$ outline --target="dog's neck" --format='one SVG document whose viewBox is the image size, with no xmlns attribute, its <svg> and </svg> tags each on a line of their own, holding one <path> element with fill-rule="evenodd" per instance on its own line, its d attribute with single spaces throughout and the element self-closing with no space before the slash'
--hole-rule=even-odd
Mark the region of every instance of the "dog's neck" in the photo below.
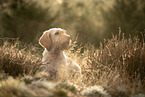
<svg viewBox="0 0 145 97">
<path fill-rule="evenodd" d="M 53 52 L 55 51 L 49 51 L 49 55 L 54 58 L 64 58 L 65 56 L 64 51 L 59 51 Z"/>
<path fill-rule="evenodd" d="M 64 61 L 66 57 L 65 52 L 64 54 L 64 50 L 60 49 L 55 50 L 57 49 L 55 49 L 47 50 L 46 47 L 43 53 L 43 57 L 42 61 L 45 65 L 45 63 L 50 63 L 55 64 L 56 62 L 55 63 L 56 59 L 58 63 L 59 61 L 59 63 L 64 62 Z"/>
<path fill-rule="evenodd" d="M 61 66 L 61 63 L 63 65 L 66 61 L 65 62 L 66 56 L 64 52 L 64 51 L 59 52 L 55 53 L 57 52 L 48 51 L 45 47 L 45 49 L 43 53 L 42 63 L 48 65 L 52 64 L 50 65 L 53 66 L 56 70 L 60 67 L 58 66 Z"/>
<path fill-rule="evenodd" d="M 53 50 L 53 49 L 49 51 L 45 48 L 45 51 L 43 51 L 48 53 L 45 53 L 48 58 L 49 56 L 50 61 L 52 59 L 56 60 L 54 59 L 58 60 L 57 59 L 61 60 L 65 58 L 65 54 L 63 50 Z M 44 56 L 45 56 L 45 55 L 44 54 Z"/>
<path fill-rule="evenodd" d="M 52 46 L 53 47 L 49 50 L 49 54 L 53 57 L 59 57 L 64 56 L 64 50 L 66 50 L 62 47 L 57 45 L 56 45 Z"/>
</svg>

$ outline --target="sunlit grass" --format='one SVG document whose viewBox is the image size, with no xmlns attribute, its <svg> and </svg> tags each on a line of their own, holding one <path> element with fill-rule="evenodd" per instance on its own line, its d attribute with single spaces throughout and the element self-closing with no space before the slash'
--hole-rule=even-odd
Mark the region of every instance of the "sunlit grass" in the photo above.
<svg viewBox="0 0 145 97">
<path fill-rule="evenodd" d="M 36 96 L 44 96 L 48 95 L 53 96 L 87 96 L 110 97 L 108 96 L 117 97 L 121 96 L 124 97 L 129 97 L 129 96 L 145 92 L 145 84 L 144 80 L 145 72 L 144 74 L 145 66 L 144 68 L 145 60 L 144 62 L 145 54 L 144 41 L 140 41 L 138 37 L 134 37 L 133 40 L 131 38 L 125 39 L 123 33 L 122 35 L 120 31 L 119 35 L 114 36 L 109 40 L 104 40 L 104 43 L 100 43 L 100 47 L 96 49 L 93 45 L 83 46 L 78 46 L 76 41 L 73 41 L 71 47 L 65 52 L 71 59 L 79 64 L 82 70 L 82 82 L 78 84 L 78 83 L 74 82 L 79 78 L 74 79 L 73 81 L 69 80 L 61 79 L 54 81 L 49 78 L 49 74 L 41 69 L 41 52 L 40 48 L 30 45 L 26 44 L 22 46 L 22 43 L 18 41 L 11 43 L 7 41 L 1 44 L 0 53 L 0 74 L 1 72 L 0 81 L 0 95 L 5 96 L 11 96 L 13 95 L 18 96 L 20 95 L 25 97 L 29 95 Z M 64 77 L 66 68 L 62 67 L 64 68 L 64 72 L 60 72 L 60 76 Z M 23 92 L 21 91 L 25 91 L 25 95 Z"/>
<path fill-rule="evenodd" d="M 1 62 L 0 66 L 1 70 L 2 70 L 6 73 L 15 77 L 20 75 L 31 74 L 35 74 L 36 72 L 39 68 L 41 64 L 41 60 L 40 56 L 37 51 L 37 50 L 39 51 L 36 47 L 26 44 L 24 45 L 20 43 L 20 42 L 16 40 L 14 43 L 12 43 L 5 41 L 1 47 L 0 50 L 0 62 Z M 6 39 L 5 37 L 4 40 Z"/>
</svg>

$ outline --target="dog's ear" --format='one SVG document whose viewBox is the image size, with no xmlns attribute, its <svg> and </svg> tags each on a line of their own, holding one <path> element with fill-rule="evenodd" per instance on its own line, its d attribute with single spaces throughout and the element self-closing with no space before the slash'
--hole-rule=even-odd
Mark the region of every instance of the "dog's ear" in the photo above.
<svg viewBox="0 0 145 97">
<path fill-rule="evenodd" d="M 40 36 L 39 43 L 40 45 L 45 48 L 46 48 L 49 52 L 52 46 L 51 32 L 49 31 L 45 31 L 41 37 Z"/>
</svg>

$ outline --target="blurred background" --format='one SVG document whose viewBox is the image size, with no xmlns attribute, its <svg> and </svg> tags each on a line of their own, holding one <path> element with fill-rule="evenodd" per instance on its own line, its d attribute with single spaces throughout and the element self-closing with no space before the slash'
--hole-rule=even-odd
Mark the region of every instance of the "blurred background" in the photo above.
<svg viewBox="0 0 145 97">
<path fill-rule="evenodd" d="M 19 38 L 21 41 L 34 44 L 38 44 L 38 40 L 44 31 L 53 27 L 59 27 L 64 29 L 68 31 L 66 32 L 72 36 L 72 38 L 77 38 L 78 44 L 86 45 L 86 44 L 90 43 L 96 46 L 97 48 L 99 45 L 100 41 L 104 41 L 104 39 L 108 39 L 112 37 L 112 34 L 116 35 L 119 31 L 120 28 L 122 33 L 125 33 L 126 37 L 139 35 L 139 38 L 144 38 L 141 33 L 145 33 L 145 1 L 143 0 L 0 0 L 0 38 L 9 37 L 15 38 Z"/>
</svg>

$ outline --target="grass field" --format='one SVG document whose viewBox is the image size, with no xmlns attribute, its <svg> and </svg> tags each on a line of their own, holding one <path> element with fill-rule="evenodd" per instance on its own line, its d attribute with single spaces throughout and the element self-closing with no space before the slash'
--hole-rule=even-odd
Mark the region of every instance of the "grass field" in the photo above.
<svg viewBox="0 0 145 97">
<path fill-rule="evenodd" d="M 84 97 L 82 96 L 91 97 L 133 97 L 145 97 L 144 92 L 145 94 L 145 44 L 143 40 L 139 40 L 138 36 L 126 39 L 125 39 L 123 34 L 120 31 L 119 34 L 111 37 L 113 38 L 109 40 L 104 39 L 104 42 L 100 44 L 99 48 L 95 48 L 93 45 L 89 44 L 85 46 L 77 45 L 77 41 L 73 41 L 71 46 L 66 52 L 67 55 L 72 58 L 72 60 L 76 62 L 81 66 L 82 72 L 82 84 L 78 83 L 66 80 L 65 81 L 60 79 L 55 81 L 49 78 L 49 74 L 41 69 L 41 61 L 43 48 L 41 48 L 38 46 L 34 46 L 30 44 L 25 44 L 21 42 L 17 39 L 11 39 L 6 38 L 0 39 L 1 46 L 0 49 L 0 97 L 30 97 L 34 96 L 53 97 L 66 96 L 73 97 L 71 96 L 78 97 Z M 64 76 L 64 73 L 59 75 Z"/>
</svg>

